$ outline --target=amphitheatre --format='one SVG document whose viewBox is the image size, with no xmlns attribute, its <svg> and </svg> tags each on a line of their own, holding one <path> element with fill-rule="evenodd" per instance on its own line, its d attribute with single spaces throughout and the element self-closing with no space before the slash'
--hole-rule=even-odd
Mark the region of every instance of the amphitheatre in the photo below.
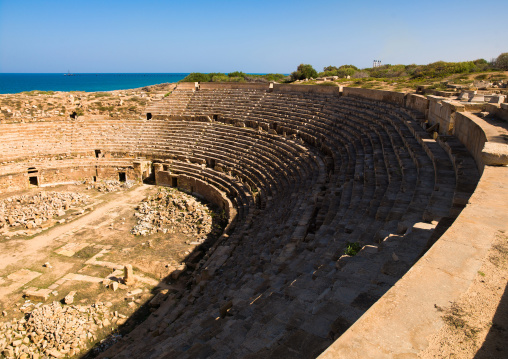
<svg viewBox="0 0 508 359">
<path fill-rule="evenodd" d="M 491 96 L 476 104 L 466 99 L 358 88 L 267 83 L 181 83 L 177 84 L 170 94 L 146 102 L 135 118 L 90 116 L 50 117 L 42 121 L 4 121 L 0 126 L 0 191 L 2 207 L 0 266 L 0 298 L 5 319 L 0 316 L 0 329 L 9 334 L 0 343 L 4 357 L 58 357 L 83 355 L 79 340 L 56 328 L 49 334 L 26 331 L 35 320 L 26 314 L 44 307 L 47 313 L 97 313 L 89 327 L 97 332 L 80 332 L 88 343 L 100 343 L 110 326 L 123 327 L 133 319 L 129 333 L 113 336 L 100 358 L 417 358 L 430 347 L 431 337 L 447 325 L 444 314 L 479 278 L 493 248 L 505 248 L 508 228 L 508 107 L 503 96 Z M 166 198 L 180 208 L 175 212 L 191 224 L 169 240 L 173 227 L 158 228 L 152 240 L 149 224 L 132 234 L 135 219 L 151 214 L 157 200 Z M 36 213 L 8 217 L 5 213 L 32 193 L 27 202 L 35 205 L 48 196 L 62 205 L 43 219 Z M 112 192 L 93 191 L 109 181 Z M 492 305 L 506 306 L 506 293 Z"/>
</svg>

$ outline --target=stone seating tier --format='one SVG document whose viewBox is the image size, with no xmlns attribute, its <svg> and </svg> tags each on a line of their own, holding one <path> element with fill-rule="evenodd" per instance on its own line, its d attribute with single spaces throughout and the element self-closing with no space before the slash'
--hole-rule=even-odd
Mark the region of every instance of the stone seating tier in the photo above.
<svg viewBox="0 0 508 359">
<path fill-rule="evenodd" d="M 143 335 L 143 343 L 124 340 L 103 355 L 194 358 L 255 357 L 277 358 L 290 352 L 294 358 L 316 357 L 370 308 L 372 304 L 394 285 L 436 238 L 434 229 L 457 216 L 465 205 L 478 179 L 475 163 L 461 144 L 453 138 L 432 139 L 420 125 L 422 117 L 418 112 L 386 103 L 328 93 L 266 91 L 259 89 L 208 88 L 177 90 L 162 100 L 151 104 L 146 111 L 153 119 L 145 121 L 83 121 L 52 123 L 5 125 L 1 144 L 5 162 L 18 161 L 4 164 L 0 177 L 23 171 L 35 161 L 40 168 L 69 167 L 81 159 L 64 159 L 68 156 L 83 156 L 92 168 L 99 160 L 92 157 L 97 149 L 110 155 L 111 166 L 125 165 L 131 158 L 142 157 L 156 161 L 173 175 L 199 179 L 223 192 L 237 209 L 236 227 L 208 252 L 193 275 L 194 281 L 186 291 L 169 296 L 163 315 L 153 316 L 130 336 Z M 347 244 L 356 242 L 363 248 L 355 257 L 343 255 Z M 209 279 L 203 281 L 200 272 L 207 271 Z M 155 335 L 144 336 L 148 327 Z M 32 132 L 25 139 L 23 132 Z"/>
</svg>

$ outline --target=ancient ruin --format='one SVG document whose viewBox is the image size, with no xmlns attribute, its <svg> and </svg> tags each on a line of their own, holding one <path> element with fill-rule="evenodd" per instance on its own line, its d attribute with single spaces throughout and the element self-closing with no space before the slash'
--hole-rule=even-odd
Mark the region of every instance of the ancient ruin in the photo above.
<svg viewBox="0 0 508 359">
<path fill-rule="evenodd" d="M 147 305 L 146 321 L 133 323 L 130 334 L 110 337 L 110 345 L 102 345 L 102 358 L 261 358 L 414 357 L 427 347 L 427 337 L 443 326 L 436 306 L 446 306 L 467 290 L 495 236 L 508 230 L 508 177 L 507 112 L 504 98 L 472 105 L 463 99 L 344 87 L 253 84 L 180 83 L 171 94 L 149 103 L 142 119 L 83 117 L 0 124 L 0 194 L 0 228 L 5 246 L 18 235 L 4 230 L 18 223 L 30 243 L 59 243 L 44 260 L 49 266 L 1 267 L 0 295 L 22 289 L 29 301 L 21 306 L 33 315 L 25 322 L 15 318 L 1 328 L 10 334 L 0 345 L 7 358 L 36 352 L 52 357 L 83 354 L 80 341 L 92 342 L 97 330 L 124 325 Z M 21 215 L 6 204 L 20 201 L 17 192 L 40 191 L 46 186 L 58 188 L 86 183 L 74 203 L 88 194 L 87 203 L 64 205 L 72 199 L 54 199 L 56 213 Z M 70 319 L 59 316 L 62 330 L 80 321 L 77 337 L 66 337 L 55 344 L 56 333 L 40 329 L 46 313 L 78 313 Z M 87 303 L 79 290 L 79 283 L 94 283 L 101 292 L 101 301 Z M 182 189 L 187 194 L 172 198 L 171 189 L 157 189 L 154 185 Z M 53 220 L 54 229 L 42 233 L 42 217 Z M 95 218 L 87 232 L 77 225 L 88 218 Z M 26 250 L 18 258 L 35 258 L 37 252 Z M 47 192 L 28 198 L 22 200 L 37 203 Z M 62 274 L 40 281 L 50 269 Z M 209 211 L 198 200 L 215 205 L 215 212 Z M 180 232 L 181 241 L 165 238 Z M 97 244 L 90 233 L 105 237 Z M 123 307 L 116 307 L 118 298 L 126 298 Z M 75 262 L 62 265 L 65 255 Z M 45 340 L 45 348 L 32 348 Z M 175 247 L 181 255 L 171 257 Z"/>
</svg>

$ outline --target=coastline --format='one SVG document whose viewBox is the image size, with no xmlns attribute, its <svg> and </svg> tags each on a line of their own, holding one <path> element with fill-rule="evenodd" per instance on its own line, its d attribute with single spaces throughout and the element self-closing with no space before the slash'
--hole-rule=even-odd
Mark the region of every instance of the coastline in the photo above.
<svg viewBox="0 0 508 359">
<path fill-rule="evenodd" d="M 0 73 L 0 94 L 16 94 L 24 92 L 37 91 L 71 92 L 72 91 L 95 92 L 101 92 L 123 90 L 129 90 L 166 83 L 176 83 L 189 74 L 185 73 L 81 73 L 73 74 L 70 76 L 64 73 Z"/>
</svg>

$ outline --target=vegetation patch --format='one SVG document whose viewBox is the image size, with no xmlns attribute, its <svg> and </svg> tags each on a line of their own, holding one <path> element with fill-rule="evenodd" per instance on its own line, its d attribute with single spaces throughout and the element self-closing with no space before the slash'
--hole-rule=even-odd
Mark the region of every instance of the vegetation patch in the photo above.
<svg viewBox="0 0 508 359">
<path fill-rule="evenodd" d="M 74 254 L 73 256 L 76 258 L 84 259 L 88 259 L 100 252 L 100 249 L 95 248 L 92 246 L 87 246 Z"/>
<path fill-rule="evenodd" d="M 476 340 L 478 333 L 480 329 L 472 327 L 468 324 L 467 319 L 467 314 L 457 303 L 453 303 L 450 308 L 444 311 L 445 313 L 443 317 L 444 322 L 453 330 L 459 331 L 463 333 L 465 337 L 471 340 Z"/>
<path fill-rule="evenodd" d="M 350 256 L 354 256 L 362 249 L 362 245 L 358 242 L 348 242 L 346 245 L 345 254 Z"/>
<path fill-rule="evenodd" d="M 254 83 L 283 82 L 288 81 L 288 76 L 281 74 L 247 74 L 240 71 L 234 71 L 236 72 L 224 73 L 191 73 L 179 82 L 233 82 Z"/>
</svg>

